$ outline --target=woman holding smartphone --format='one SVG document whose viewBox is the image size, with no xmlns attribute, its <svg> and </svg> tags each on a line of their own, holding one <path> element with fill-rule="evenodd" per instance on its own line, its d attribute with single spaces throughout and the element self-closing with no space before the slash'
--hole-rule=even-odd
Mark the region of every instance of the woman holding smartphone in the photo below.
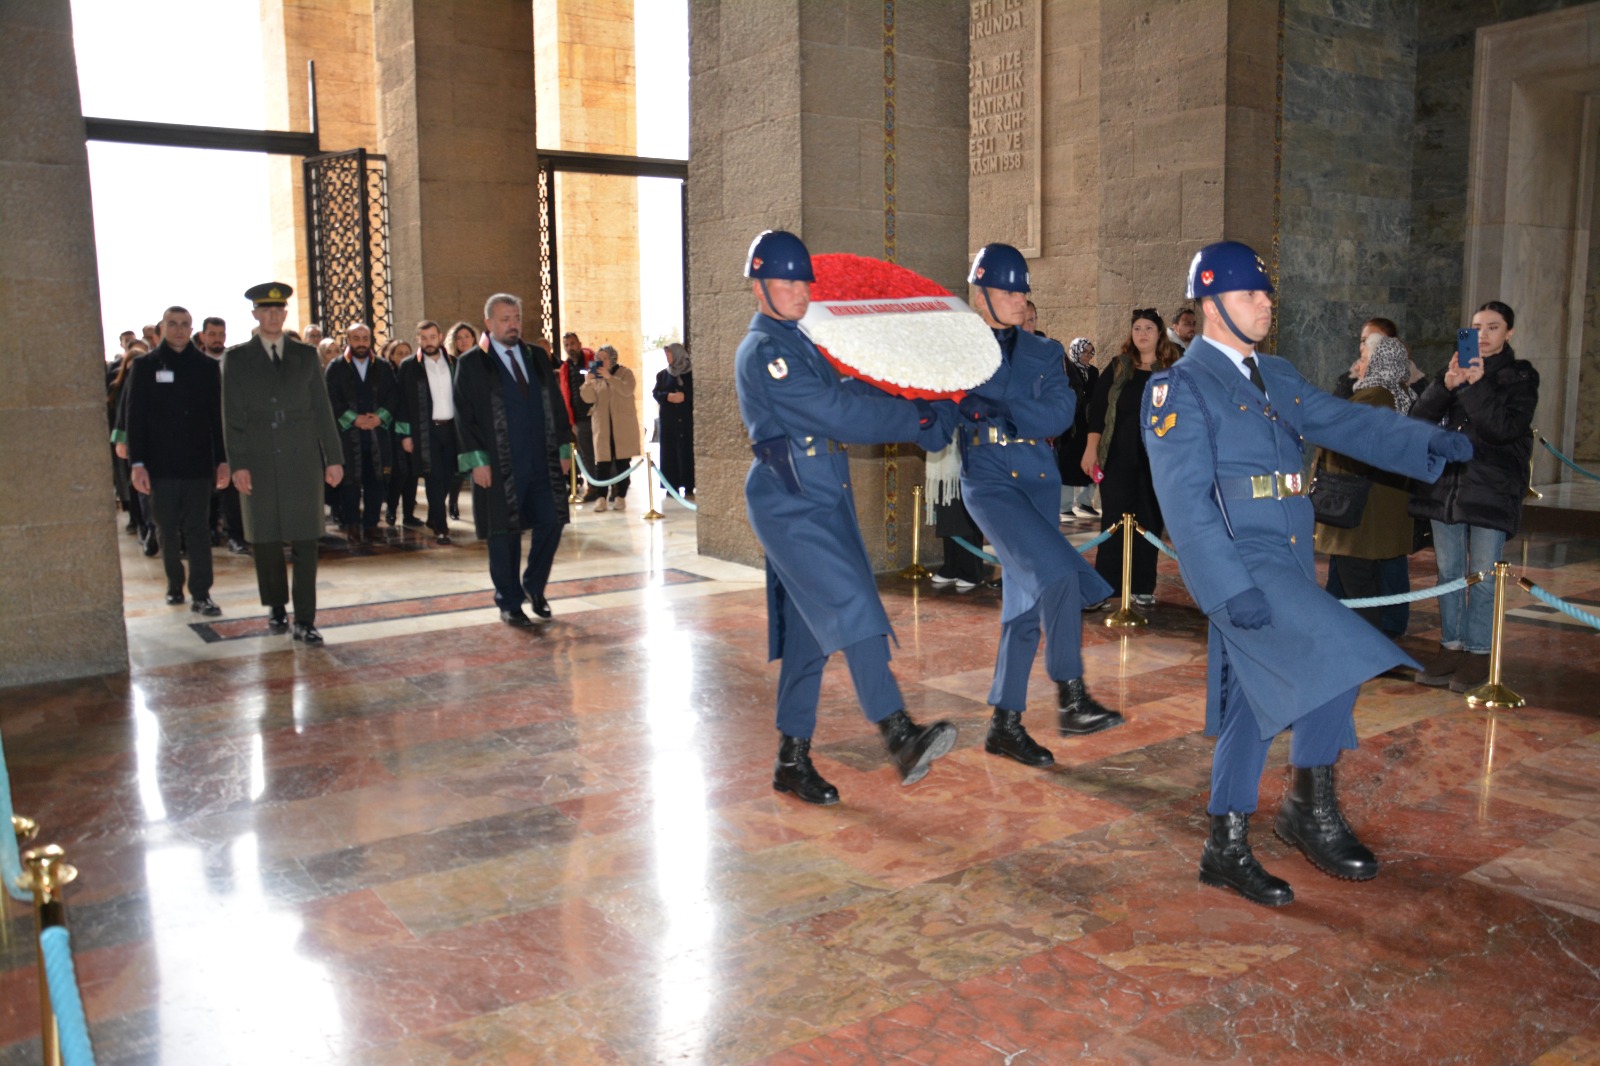
<svg viewBox="0 0 1600 1066">
<path fill-rule="evenodd" d="M 1515 312 L 1498 300 L 1486 302 L 1473 316 L 1471 329 L 1461 331 L 1457 352 L 1412 408 L 1411 415 L 1466 434 L 1474 448 L 1473 459 L 1449 464 L 1436 483 L 1419 487 L 1409 506 L 1412 516 L 1431 520 L 1439 582 L 1445 583 L 1473 572 L 1492 570 L 1508 538 L 1516 533 L 1529 480 L 1532 441 L 1531 428 L 1538 397 L 1539 374 L 1529 362 L 1517 358 L 1509 341 L 1514 332 Z M 1492 621 L 1493 581 L 1486 581 L 1468 589 L 1440 597 L 1441 650 L 1416 677 L 1419 683 L 1465 693 L 1487 681 Z"/>
</svg>

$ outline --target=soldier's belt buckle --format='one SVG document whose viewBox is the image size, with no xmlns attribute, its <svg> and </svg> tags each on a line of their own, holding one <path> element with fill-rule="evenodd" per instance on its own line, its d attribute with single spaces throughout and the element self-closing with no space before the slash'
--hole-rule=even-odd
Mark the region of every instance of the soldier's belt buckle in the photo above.
<svg viewBox="0 0 1600 1066">
<path fill-rule="evenodd" d="M 1250 477 L 1252 499 L 1282 499 L 1287 497 L 1304 495 L 1303 477 L 1299 472 L 1291 473 L 1274 472 L 1270 474 L 1254 475 Z"/>
</svg>

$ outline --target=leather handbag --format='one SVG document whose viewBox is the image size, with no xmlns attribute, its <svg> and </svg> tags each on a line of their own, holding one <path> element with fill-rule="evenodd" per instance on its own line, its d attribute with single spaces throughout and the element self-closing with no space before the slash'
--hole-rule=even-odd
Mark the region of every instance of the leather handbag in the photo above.
<svg viewBox="0 0 1600 1066">
<path fill-rule="evenodd" d="M 1327 472 L 1319 461 L 1308 495 L 1313 506 L 1316 521 L 1335 528 L 1348 529 L 1357 527 L 1360 523 L 1371 486 L 1370 480 L 1363 476 Z"/>
</svg>

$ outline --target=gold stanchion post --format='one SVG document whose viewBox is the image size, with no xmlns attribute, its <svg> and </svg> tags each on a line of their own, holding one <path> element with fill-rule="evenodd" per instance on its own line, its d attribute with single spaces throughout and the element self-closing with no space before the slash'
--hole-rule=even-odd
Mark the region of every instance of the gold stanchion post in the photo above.
<svg viewBox="0 0 1600 1066">
<path fill-rule="evenodd" d="M 569 469 L 570 483 L 569 504 L 577 504 L 583 502 L 578 489 L 578 472 L 579 462 L 577 456 L 577 448 L 575 443 L 572 448 L 572 455 Z"/>
<path fill-rule="evenodd" d="M 41 1038 L 41 1057 L 45 1066 L 61 1066 L 59 1036 L 49 994 L 43 951 L 36 934 L 47 928 L 65 925 L 65 905 L 61 893 L 62 888 L 76 878 L 77 870 L 65 862 L 63 849 L 53 844 L 24 852 L 21 857 L 25 871 L 22 879 L 33 896 L 35 919 L 35 939 L 40 998 Z"/>
<path fill-rule="evenodd" d="M 1480 705 L 1492 708 L 1518 708 L 1525 705 L 1525 700 L 1501 682 L 1502 654 L 1507 586 L 1510 582 L 1510 564 L 1504 561 L 1497 561 L 1494 568 L 1495 587 L 1494 594 L 1494 611 L 1488 680 L 1485 684 L 1468 692 L 1465 697 L 1470 705 Z"/>
<path fill-rule="evenodd" d="M 649 509 L 641 518 L 646 521 L 657 521 L 666 517 L 662 513 L 656 510 L 655 503 L 654 488 L 656 483 L 653 462 L 647 447 L 644 456 L 646 469 Z"/>
<path fill-rule="evenodd" d="M 912 507 L 914 517 L 912 525 L 912 559 L 910 565 L 900 571 L 899 576 L 903 579 L 917 581 L 931 577 L 931 572 L 920 564 L 920 532 L 923 523 L 922 488 L 919 484 L 912 487 L 913 502 Z"/>
<path fill-rule="evenodd" d="M 1141 627 L 1147 625 L 1147 619 L 1132 609 L 1131 598 L 1132 540 L 1136 526 L 1135 516 L 1125 512 L 1117 526 L 1121 529 L 1123 541 L 1121 581 L 1122 587 L 1120 608 L 1105 620 L 1104 624 L 1109 627 Z"/>
</svg>

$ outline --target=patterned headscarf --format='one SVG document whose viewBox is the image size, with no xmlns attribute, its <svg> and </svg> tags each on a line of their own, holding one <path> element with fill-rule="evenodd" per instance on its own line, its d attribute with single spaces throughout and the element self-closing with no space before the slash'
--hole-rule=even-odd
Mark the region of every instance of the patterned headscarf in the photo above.
<svg viewBox="0 0 1600 1066">
<path fill-rule="evenodd" d="M 1072 340 L 1069 349 L 1069 354 L 1075 363 L 1081 364 L 1086 351 L 1092 360 L 1094 353 L 1094 347 L 1091 341 L 1085 337 L 1079 337 Z"/>
<path fill-rule="evenodd" d="M 1364 376 L 1354 385 L 1356 389 L 1379 387 L 1387 389 L 1394 398 L 1394 407 L 1401 414 L 1408 414 L 1415 398 L 1406 383 L 1410 374 L 1409 356 L 1403 343 L 1396 338 L 1383 336 L 1376 339 Z"/>
</svg>

